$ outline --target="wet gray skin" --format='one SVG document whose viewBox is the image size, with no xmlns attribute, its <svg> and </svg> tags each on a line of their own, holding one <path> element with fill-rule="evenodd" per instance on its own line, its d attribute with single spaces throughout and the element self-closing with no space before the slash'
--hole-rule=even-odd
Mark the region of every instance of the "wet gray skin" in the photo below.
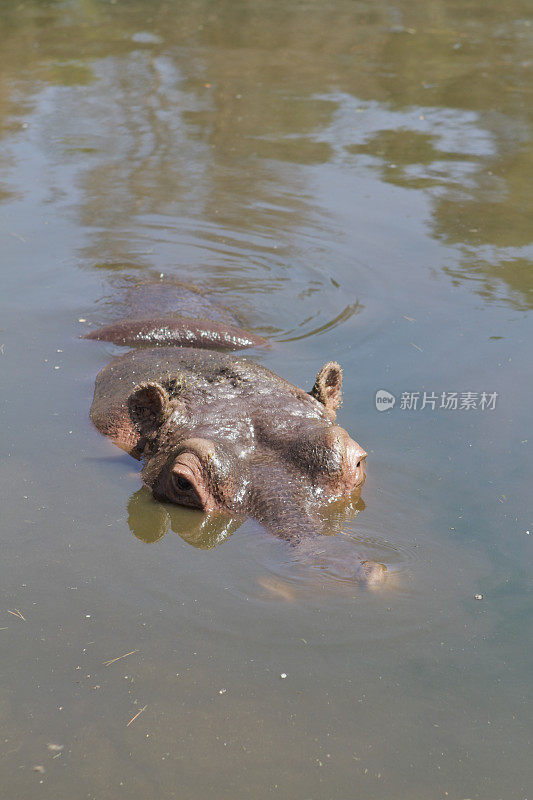
<svg viewBox="0 0 533 800">
<path fill-rule="evenodd" d="M 110 341 L 119 345 L 135 346 L 152 345 L 171 345 L 180 344 L 201 348 L 228 350 L 234 350 L 265 344 L 265 339 L 250 334 L 237 327 L 214 322 L 208 319 L 193 319 L 176 314 L 127 320 L 106 326 L 88 334 L 83 338 Z"/>
<path fill-rule="evenodd" d="M 179 346 L 193 341 L 200 348 L 216 344 L 239 346 L 264 341 L 224 322 L 182 320 L 162 338 L 160 317 L 137 320 L 126 319 L 96 330 L 86 337 L 130 344 L 155 342 L 157 346 L 131 351 L 113 361 L 97 375 L 91 418 L 98 430 L 131 455 L 144 462 L 142 480 L 157 499 L 215 514 L 250 515 L 262 523 L 269 531 L 311 557 L 319 555 L 327 562 L 335 561 L 336 571 L 373 585 L 384 580 L 384 565 L 359 560 L 353 552 L 338 554 L 334 542 L 321 538 L 317 510 L 338 498 L 347 498 L 365 482 L 366 451 L 335 423 L 336 411 L 341 401 L 342 369 L 336 362 L 329 362 L 320 370 L 310 393 L 302 390 L 255 362 L 206 349 Z M 203 332 L 199 342 L 191 332 Z"/>
</svg>

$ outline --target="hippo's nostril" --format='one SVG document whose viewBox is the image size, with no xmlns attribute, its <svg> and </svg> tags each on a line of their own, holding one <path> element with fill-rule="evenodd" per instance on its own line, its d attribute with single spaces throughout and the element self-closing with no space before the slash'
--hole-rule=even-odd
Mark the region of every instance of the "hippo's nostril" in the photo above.
<svg viewBox="0 0 533 800">
<path fill-rule="evenodd" d="M 345 476 L 349 484 L 350 491 L 356 486 L 360 486 L 364 483 L 366 475 L 365 474 L 366 458 L 367 454 L 359 444 L 349 437 L 345 447 L 345 457 L 344 461 L 346 469 Z"/>
<path fill-rule="evenodd" d="M 192 483 L 187 479 L 182 476 L 179 476 L 176 481 L 177 485 L 178 488 L 183 491 L 187 491 L 191 489 L 192 487 Z"/>
</svg>

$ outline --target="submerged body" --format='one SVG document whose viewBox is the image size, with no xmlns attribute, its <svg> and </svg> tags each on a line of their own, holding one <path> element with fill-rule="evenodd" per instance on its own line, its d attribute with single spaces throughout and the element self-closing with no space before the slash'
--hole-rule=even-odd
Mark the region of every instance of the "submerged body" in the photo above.
<svg viewBox="0 0 533 800">
<path fill-rule="evenodd" d="M 273 534 L 304 550 L 314 553 L 320 530 L 317 514 L 319 507 L 350 494 L 364 483 L 366 452 L 334 421 L 341 398 L 342 370 L 336 362 L 329 362 L 320 371 L 311 392 L 306 392 L 253 361 L 210 350 L 187 347 L 159 346 L 130 351 L 104 368 L 97 377 L 91 417 L 98 430 L 135 458 L 145 461 L 141 476 L 156 498 L 212 513 L 221 512 L 257 518 Z M 348 569 L 353 576 L 375 583 L 382 579 L 384 567 L 356 560 Z M 136 322 L 126 320 L 114 326 L 114 330 L 127 328 L 132 333 Z M 108 338 L 106 328 L 91 334 L 91 338 Z"/>
</svg>

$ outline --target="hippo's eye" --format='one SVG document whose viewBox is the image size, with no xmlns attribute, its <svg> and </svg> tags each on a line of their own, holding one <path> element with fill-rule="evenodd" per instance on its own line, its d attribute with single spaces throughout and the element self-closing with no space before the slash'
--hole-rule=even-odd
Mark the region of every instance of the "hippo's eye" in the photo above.
<svg viewBox="0 0 533 800">
<path fill-rule="evenodd" d="M 181 491 L 188 491 L 193 488 L 191 481 L 181 475 L 176 478 L 176 483 L 177 488 Z"/>
<path fill-rule="evenodd" d="M 192 479 L 190 479 L 178 471 L 172 474 L 172 485 L 175 493 L 180 497 L 187 495 L 191 498 L 195 493 L 195 484 Z"/>
<path fill-rule="evenodd" d="M 193 452 L 183 451 L 177 457 L 167 478 L 165 496 L 172 502 L 194 508 L 209 510 L 213 504 L 213 499 L 205 478 L 203 464 L 199 455 Z"/>
</svg>

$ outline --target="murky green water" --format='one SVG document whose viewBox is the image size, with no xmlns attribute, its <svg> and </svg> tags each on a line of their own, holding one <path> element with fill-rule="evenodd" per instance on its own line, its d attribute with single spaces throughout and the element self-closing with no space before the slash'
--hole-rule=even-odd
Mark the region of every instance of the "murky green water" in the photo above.
<svg viewBox="0 0 533 800">
<path fill-rule="evenodd" d="M 10 2 L 0 1 L 1 490 L 0 685 L 0 787 L 5 800 L 148 799 L 430 800 L 523 800 L 531 795 L 531 552 L 531 308 L 533 304 L 531 195 L 532 25 L 527 2 L 407 0 L 392 2 L 242 0 Z M 252 328 L 281 342 L 258 359 L 292 381 L 309 388 L 321 363 L 336 358 L 345 368 L 345 400 L 339 421 L 371 452 L 363 502 L 350 511 L 330 510 L 361 553 L 387 562 L 393 578 L 384 592 L 361 591 L 317 570 L 296 570 L 284 547 L 250 520 L 238 529 L 206 529 L 199 514 L 153 504 L 140 488 L 137 464 L 98 436 L 87 419 L 95 374 L 118 349 L 76 338 L 90 323 L 109 315 L 117 285 L 126 279 L 160 272 L 212 288 L 223 301 L 238 308 Z M 477 393 L 477 409 L 440 409 L 442 392 Z M 374 397 L 383 388 L 398 397 L 392 411 L 377 412 Z M 401 394 L 421 393 L 418 410 L 402 409 Z M 480 409 L 481 393 L 497 393 L 495 408 Z"/>
</svg>

